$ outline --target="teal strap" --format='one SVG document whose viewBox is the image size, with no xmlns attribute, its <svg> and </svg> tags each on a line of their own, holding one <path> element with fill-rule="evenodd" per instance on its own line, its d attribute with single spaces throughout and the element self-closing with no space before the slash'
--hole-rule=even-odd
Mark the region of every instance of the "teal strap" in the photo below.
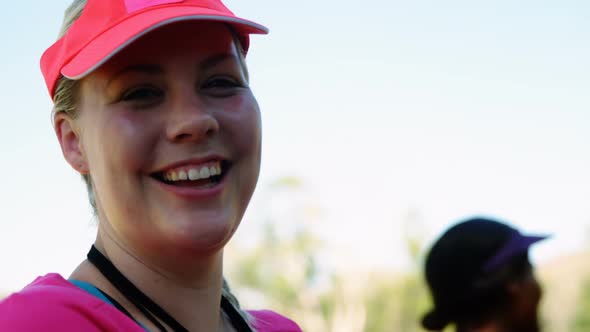
<svg viewBox="0 0 590 332">
<path fill-rule="evenodd" d="M 91 284 L 83 281 L 70 279 L 69 281 L 78 287 L 94 296 L 111 305 L 114 306 L 114 305 L 103 293 L 98 290 L 98 288 Z"/>
<path fill-rule="evenodd" d="M 98 298 L 104 302 L 116 308 L 115 304 L 110 301 L 98 288 L 91 284 L 87 282 L 82 281 L 78 280 L 71 279 L 67 280 L 70 282 L 81 289 Z M 137 321 L 134 321 L 142 328 L 147 332 L 149 332 L 149 331 L 144 325 Z"/>
</svg>

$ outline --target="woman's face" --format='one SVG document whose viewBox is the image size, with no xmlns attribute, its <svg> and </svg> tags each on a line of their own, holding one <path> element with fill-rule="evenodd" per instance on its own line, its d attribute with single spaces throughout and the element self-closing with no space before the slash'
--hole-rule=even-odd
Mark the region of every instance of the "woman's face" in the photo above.
<svg viewBox="0 0 590 332">
<path fill-rule="evenodd" d="M 79 115 L 75 121 L 81 152 L 93 182 L 101 227 L 106 227 L 120 241 L 128 245 L 161 250 L 187 250 L 194 254 L 217 250 L 227 242 L 239 224 L 254 190 L 259 175 L 261 147 L 261 125 L 258 105 L 248 85 L 246 70 L 228 27 L 224 24 L 209 22 L 187 22 L 161 28 L 136 41 L 81 82 Z"/>
</svg>

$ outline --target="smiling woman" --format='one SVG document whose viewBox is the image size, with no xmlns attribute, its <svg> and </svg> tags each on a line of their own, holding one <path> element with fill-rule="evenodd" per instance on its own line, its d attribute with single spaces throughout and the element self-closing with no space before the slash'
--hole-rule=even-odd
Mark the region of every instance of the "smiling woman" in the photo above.
<svg viewBox="0 0 590 332">
<path fill-rule="evenodd" d="M 67 279 L 55 274 L 45 275 L 0 303 L 0 330 L 121 331 L 301 331 L 293 321 L 271 311 L 243 311 L 222 276 L 223 249 L 236 230 L 248 205 L 258 179 L 261 154 L 261 123 L 259 107 L 248 85 L 248 74 L 244 60 L 251 33 L 266 33 L 266 28 L 235 16 L 219 0 L 167 0 L 153 1 L 89 0 L 75 1 L 67 11 L 60 39 L 43 54 L 41 64 L 48 90 L 54 102 L 54 126 L 65 160 L 84 178 L 98 222 L 98 234 L 88 256 Z"/>
</svg>

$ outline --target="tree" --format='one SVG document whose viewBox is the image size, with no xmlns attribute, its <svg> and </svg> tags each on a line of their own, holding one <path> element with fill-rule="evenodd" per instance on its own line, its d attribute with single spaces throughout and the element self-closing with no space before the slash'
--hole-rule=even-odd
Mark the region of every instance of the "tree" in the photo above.
<svg viewBox="0 0 590 332">
<path fill-rule="evenodd" d="M 584 282 L 578 300 L 578 304 L 576 312 L 575 317 L 572 321 L 570 331 L 573 332 L 585 332 L 590 331 L 590 278 Z"/>
<path fill-rule="evenodd" d="M 419 323 L 422 314 L 427 310 L 429 302 L 428 295 L 421 273 L 423 263 L 421 255 L 423 248 L 424 231 L 419 212 L 411 209 L 404 218 L 403 229 L 403 236 L 407 253 L 410 260 L 410 266 L 408 271 L 401 275 L 386 274 L 374 277 L 373 285 L 366 298 L 366 303 L 368 315 L 364 332 L 386 332 L 403 331 L 407 332 L 422 331 Z"/>
</svg>

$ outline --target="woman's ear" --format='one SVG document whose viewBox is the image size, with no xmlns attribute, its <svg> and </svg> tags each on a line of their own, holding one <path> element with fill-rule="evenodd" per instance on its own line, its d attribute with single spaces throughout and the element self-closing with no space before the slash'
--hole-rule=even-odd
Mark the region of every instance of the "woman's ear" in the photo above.
<svg viewBox="0 0 590 332">
<path fill-rule="evenodd" d="M 60 144 L 63 155 L 66 160 L 71 166 L 73 168 L 81 174 L 88 174 L 89 170 L 88 165 L 81 141 L 81 138 L 76 121 L 64 112 L 58 112 L 54 117 L 54 129 Z"/>
</svg>

